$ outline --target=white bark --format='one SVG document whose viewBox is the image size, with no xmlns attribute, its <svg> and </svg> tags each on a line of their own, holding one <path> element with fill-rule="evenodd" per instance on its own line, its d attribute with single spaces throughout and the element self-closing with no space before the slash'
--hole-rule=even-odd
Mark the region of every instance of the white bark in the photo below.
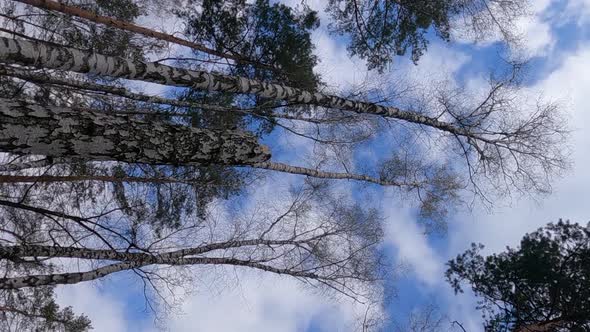
<svg viewBox="0 0 590 332">
<path fill-rule="evenodd" d="M 47 285 L 68 284 L 73 284 L 81 282 L 94 280 L 116 272 L 127 270 L 141 266 L 136 263 L 126 263 L 119 263 L 106 266 L 87 272 L 40 275 L 32 275 L 24 277 L 6 278 L 0 278 L 0 289 L 16 289 L 26 287 L 35 287 Z"/>
<path fill-rule="evenodd" d="M 309 176 L 317 178 L 332 179 L 344 179 L 367 182 L 385 186 L 395 186 L 418 187 L 422 184 L 421 183 L 415 182 L 398 182 L 388 181 L 366 175 L 351 173 L 343 173 L 323 171 L 302 167 L 289 165 L 281 163 L 268 161 L 251 165 L 253 167 L 270 170 L 286 173 Z"/>
<path fill-rule="evenodd" d="M 38 84 L 47 84 L 61 86 L 65 86 L 81 90 L 103 93 L 142 102 L 175 106 L 189 108 L 197 108 L 219 112 L 235 112 L 245 115 L 262 116 L 253 112 L 257 109 L 246 109 L 230 106 L 226 107 L 222 106 L 160 97 L 156 96 L 132 92 L 122 87 L 111 86 L 84 81 L 79 81 L 72 79 L 56 77 L 52 77 L 43 73 L 37 73 L 26 70 L 0 65 L 0 75 L 5 75 L 17 78 Z M 335 121 L 333 120 L 321 120 L 305 117 L 280 114 L 273 114 L 272 117 L 277 118 L 315 123 L 321 124 Z M 134 112 L 132 111 L 128 114 L 157 114 L 154 112 Z M 180 116 L 192 116 L 189 114 L 176 114 L 165 113 L 169 115 Z M 263 106 L 258 109 L 266 109 Z"/>
<path fill-rule="evenodd" d="M 568 167 L 566 152 L 561 147 L 567 132 L 558 110 L 552 105 L 539 104 L 534 112 L 521 118 L 516 114 L 522 107 L 514 102 L 498 101 L 507 105 L 496 104 L 498 89 L 494 88 L 484 103 L 476 108 L 465 118 L 458 117 L 450 110 L 445 111 L 456 119 L 453 123 L 440 121 L 436 118 L 428 117 L 416 112 L 404 111 L 397 108 L 347 99 L 318 92 L 311 92 L 283 85 L 263 82 L 246 78 L 173 67 L 155 63 L 149 63 L 91 53 L 64 47 L 57 47 L 47 43 L 18 40 L 0 37 L 0 62 L 4 62 L 43 68 L 56 69 L 116 78 L 130 79 L 182 87 L 231 93 L 256 95 L 265 98 L 301 105 L 312 105 L 352 112 L 370 114 L 401 120 L 447 132 L 457 139 L 457 144 L 466 157 L 470 180 L 474 183 L 476 192 L 480 193 L 479 186 L 473 181 L 477 178 L 492 182 L 492 186 L 506 190 L 541 191 L 551 190 L 547 182 L 553 174 Z M 447 109 L 454 105 L 443 105 Z"/>
<path fill-rule="evenodd" d="M 226 265 L 243 266 L 279 274 L 285 274 L 297 277 L 320 279 L 325 279 L 314 273 L 303 270 L 273 267 L 256 261 L 239 259 L 227 257 L 186 257 L 218 249 L 227 249 L 237 247 L 262 244 L 271 245 L 298 244 L 298 242 L 290 240 L 278 241 L 280 240 L 255 240 L 232 241 L 207 245 L 168 253 L 156 254 L 129 252 L 119 252 L 112 250 L 102 250 L 67 247 L 35 246 L 0 246 L 0 258 L 13 260 L 17 260 L 26 257 L 63 257 L 121 261 L 121 262 L 101 267 L 90 271 L 82 272 L 40 275 L 30 275 L 21 277 L 5 278 L 0 278 L 0 289 L 15 289 L 27 287 L 36 287 L 48 285 L 71 284 L 99 279 L 113 273 L 151 265 Z"/>
<path fill-rule="evenodd" d="M 100 161 L 118 161 L 136 163 L 179 165 L 195 165 L 210 164 L 239 165 L 252 164 L 265 161 L 270 157 L 268 148 L 257 143 L 256 138 L 247 133 L 194 128 L 162 122 L 139 120 L 125 115 L 76 110 L 62 107 L 42 106 L 21 101 L 0 99 L 0 151 L 26 155 L 41 155 L 60 158 L 77 158 Z"/>
<path fill-rule="evenodd" d="M 80 50 L 63 47 L 56 47 L 49 44 L 0 37 L 0 61 L 43 68 L 57 69 L 82 73 L 144 81 L 174 86 L 233 93 L 255 94 L 265 98 L 286 101 L 292 103 L 313 105 L 359 113 L 371 114 L 398 119 L 431 127 L 458 135 L 472 137 L 471 133 L 464 128 L 413 112 L 403 111 L 395 107 L 387 107 L 376 104 L 352 100 L 316 92 L 312 92 L 283 85 L 268 83 L 241 77 L 210 73 L 204 71 L 190 70 L 154 63 L 150 63 L 86 52 Z"/>
</svg>

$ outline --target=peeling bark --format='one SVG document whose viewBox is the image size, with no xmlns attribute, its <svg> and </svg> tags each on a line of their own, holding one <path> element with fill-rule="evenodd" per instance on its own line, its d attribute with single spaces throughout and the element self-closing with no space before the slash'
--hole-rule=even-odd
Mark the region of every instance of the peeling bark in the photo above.
<svg viewBox="0 0 590 332">
<path fill-rule="evenodd" d="M 73 110 L 65 107 L 43 106 L 22 101 L 0 99 L 0 151 L 24 155 L 30 154 L 61 158 L 78 158 L 99 161 L 119 161 L 133 163 L 176 165 L 201 165 L 205 164 L 246 165 L 266 161 L 271 157 L 268 148 L 259 144 L 253 136 L 247 133 L 194 128 L 158 121 L 143 121 L 126 115 L 101 113 L 84 110 Z"/>
</svg>

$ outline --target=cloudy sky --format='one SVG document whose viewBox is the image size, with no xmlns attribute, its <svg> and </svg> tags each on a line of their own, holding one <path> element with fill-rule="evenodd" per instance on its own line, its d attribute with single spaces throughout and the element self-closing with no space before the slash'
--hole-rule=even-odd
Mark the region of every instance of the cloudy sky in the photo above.
<svg viewBox="0 0 590 332">
<path fill-rule="evenodd" d="M 411 311 L 430 303 L 437 303 L 451 320 L 461 321 L 468 331 L 481 331 L 481 317 L 474 309 L 474 298 L 468 293 L 455 296 L 444 280 L 445 262 L 467 248 L 471 242 L 482 242 L 488 252 L 500 251 L 508 245 L 514 246 L 525 233 L 561 218 L 583 223 L 590 220 L 586 191 L 590 188 L 590 173 L 584 170 L 590 162 L 590 132 L 587 127 L 590 120 L 589 102 L 584 98 L 590 94 L 590 0 L 537 0 L 532 3 L 535 16 L 518 23 L 524 37 L 526 53 L 531 56 L 530 89 L 542 94 L 544 98 L 556 101 L 567 108 L 570 126 L 573 131 L 569 145 L 574 163 L 572 169 L 555 181 L 552 195 L 535 199 L 515 197 L 497 204 L 491 210 L 476 204 L 472 209 L 461 209 L 448 217 L 448 234 L 427 237 L 415 219 L 411 205 L 398 203 L 394 196 L 384 191 L 380 204 L 387 217 L 386 240 L 393 260 L 406 266 L 406 272 L 396 278 L 397 295 L 386 308 L 392 318 L 402 320 Z M 241 272 L 222 285 L 203 277 L 203 284 L 196 285 L 196 291 L 185 299 L 179 311 L 170 317 L 169 329 L 173 331 L 347 331 L 354 306 L 346 301 L 335 302 L 304 290 L 292 279 Z M 58 292 L 61 304 L 71 305 L 90 316 L 97 331 L 145 331 L 153 328 L 153 318 L 146 312 L 140 290 L 131 276 L 119 275 L 104 281 L 60 288 Z M 457 40 L 450 44 L 434 41 L 417 67 L 402 59 L 395 63 L 396 69 L 389 78 L 394 81 L 399 73 L 419 79 L 425 77 L 443 77 L 467 82 L 480 76 L 482 71 L 493 67 L 497 49 L 493 39 L 475 46 L 466 40 Z M 317 69 L 332 89 L 343 89 L 366 78 L 365 63 L 348 56 L 344 45 L 324 30 L 325 24 L 313 36 L 321 62 Z M 174 26 L 151 17 L 144 20 L 156 28 Z M 287 143 L 294 149 L 306 149 L 305 144 L 294 140 Z M 307 1 L 312 7 L 322 10 L 324 0 Z M 272 195 L 271 183 L 256 195 Z M 300 0 L 290 0 L 290 4 L 299 4 Z M 284 177 L 276 181 L 291 181 Z"/>
</svg>

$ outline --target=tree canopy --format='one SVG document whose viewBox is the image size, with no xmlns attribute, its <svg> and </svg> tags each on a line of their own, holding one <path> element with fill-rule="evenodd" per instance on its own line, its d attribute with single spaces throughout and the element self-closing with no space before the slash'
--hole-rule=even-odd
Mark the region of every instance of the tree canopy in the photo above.
<svg viewBox="0 0 590 332">
<path fill-rule="evenodd" d="M 332 27 L 338 33 L 347 35 L 350 39 L 348 48 L 351 54 L 367 60 L 369 68 L 382 69 L 393 61 L 394 57 L 409 54 L 411 59 L 416 63 L 427 49 L 430 40 L 428 36 L 431 31 L 444 41 L 450 41 L 453 32 L 466 32 L 477 38 L 488 36 L 496 31 L 501 33 L 506 40 L 514 39 L 514 24 L 516 19 L 526 14 L 527 1 L 499 0 L 397 0 L 393 1 L 383 0 L 330 0 L 326 9 L 331 15 L 333 20 Z"/>
<path fill-rule="evenodd" d="M 463 292 L 463 284 L 468 284 L 479 299 L 480 308 L 484 313 L 486 331 L 534 332 L 549 331 L 590 331 L 590 224 L 584 225 L 561 221 L 548 225 L 524 236 L 517 248 L 507 248 L 505 252 L 485 256 L 481 254 L 482 245 L 473 244 L 471 248 L 448 263 L 447 279 L 456 292 Z"/>
<path fill-rule="evenodd" d="M 286 5 L 278 3 L 271 4 L 268 0 L 256 0 L 253 4 L 242 0 L 222 1 L 206 0 L 197 5 L 175 10 L 177 15 L 187 21 L 187 33 L 190 37 L 219 51 L 239 54 L 251 60 L 236 63 L 234 68 L 230 71 L 232 74 L 274 82 L 287 82 L 291 85 L 312 90 L 317 87 L 319 78 L 312 70 L 318 61 L 311 38 L 311 32 L 320 25 L 316 12 L 309 10 L 298 11 Z"/>
</svg>

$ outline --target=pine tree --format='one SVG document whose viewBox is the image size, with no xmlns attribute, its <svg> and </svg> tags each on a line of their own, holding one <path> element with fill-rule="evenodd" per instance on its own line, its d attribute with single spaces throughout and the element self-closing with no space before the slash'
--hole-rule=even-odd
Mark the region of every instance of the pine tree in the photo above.
<svg viewBox="0 0 590 332">
<path fill-rule="evenodd" d="M 476 296 L 480 298 L 480 308 L 484 313 L 486 331 L 512 331 L 516 332 L 533 331 L 585 331 L 590 329 L 590 257 L 590 225 L 584 226 L 559 220 L 559 223 L 548 225 L 524 236 L 518 248 L 508 248 L 505 252 L 484 256 L 479 252 L 484 246 L 473 244 L 471 248 L 448 263 L 447 279 L 457 292 L 462 292 L 463 283 L 470 285 Z"/>
</svg>

